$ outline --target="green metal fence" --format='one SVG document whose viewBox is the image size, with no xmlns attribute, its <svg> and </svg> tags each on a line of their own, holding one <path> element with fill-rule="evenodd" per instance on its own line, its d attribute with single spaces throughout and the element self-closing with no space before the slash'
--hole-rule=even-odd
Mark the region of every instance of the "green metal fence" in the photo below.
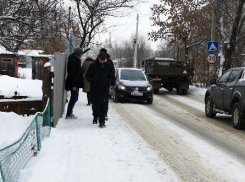
<svg viewBox="0 0 245 182">
<path fill-rule="evenodd" d="M 49 99 L 46 106 L 42 113 L 37 113 L 29 126 L 24 133 L 20 139 L 11 145 L 4 148 L 0 150 L 0 182 L 17 182 L 19 177 L 19 173 L 24 167 L 31 158 L 37 155 L 38 151 L 41 149 L 41 141 L 46 137 L 50 135 L 51 128 L 50 105 Z"/>
</svg>

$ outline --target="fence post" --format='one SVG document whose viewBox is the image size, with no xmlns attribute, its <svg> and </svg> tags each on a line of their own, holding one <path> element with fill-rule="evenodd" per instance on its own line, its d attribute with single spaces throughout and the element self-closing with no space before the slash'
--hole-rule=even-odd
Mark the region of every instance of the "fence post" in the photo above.
<svg viewBox="0 0 245 182">
<path fill-rule="evenodd" d="M 54 73 L 52 72 L 51 71 L 51 64 L 50 66 L 44 67 L 43 72 L 43 79 L 42 86 L 43 94 L 42 98 L 43 104 L 43 109 L 44 109 L 47 103 L 48 98 L 50 99 L 51 115 L 52 118 L 53 114 L 53 94 L 52 85 L 53 87 L 52 78 L 54 77 Z"/>
</svg>

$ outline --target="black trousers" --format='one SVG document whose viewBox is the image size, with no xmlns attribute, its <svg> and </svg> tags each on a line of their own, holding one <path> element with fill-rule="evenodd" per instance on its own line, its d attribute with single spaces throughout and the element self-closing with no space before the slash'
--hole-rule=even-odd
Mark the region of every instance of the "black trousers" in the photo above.
<svg viewBox="0 0 245 182">
<path fill-rule="evenodd" d="M 71 94 L 67 109 L 67 113 L 66 116 L 68 116 L 72 114 L 73 114 L 73 109 L 75 105 L 76 101 L 77 102 L 79 95 L 79 89 L 75 90 L 77 91 L 70 90 L 71 92 Z"/>
<path fill-rule="evenodd" d="M 87 92 L 87 98 L 88 104 L 91 104 L 92 103 L 91 98 L 91 93 L 89 92 Z"/>
<path fill-rule="evenodd" d="M 106 103 L 106 109 L 105 116 L 107 116 L 109 105 L 109 98 L 108 96 Z"/>
<path fill-rule="evenodd" d="M 99 118 L 99 122 L 100 124 L 104 124 L 105 123 L 105 119 L 107 104 L 107 98 L 105 97 L 103 98 L 102 96 L 102 98 L 98 96 L 94 97 L 93 96 L 92 102 L 92 106 L 93 114 L 94 118 Z"/>
</svg>

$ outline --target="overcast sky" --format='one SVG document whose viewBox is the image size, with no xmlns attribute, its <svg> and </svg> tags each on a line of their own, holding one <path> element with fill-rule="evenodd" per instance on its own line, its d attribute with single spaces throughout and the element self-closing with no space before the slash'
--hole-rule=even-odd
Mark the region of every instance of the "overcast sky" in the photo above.
<svg viewBox="0 0 245 182">
<path fill-rule="evenodd" d="M 105 44 L 104 43 L 110 38 L 110 34 L 111 32 L 111 37 L 112 43 L 119 42 L 125 40 L 129 40 L 131 36 L 136 34 L 136 22 L 137 14 L 139 14 L 138 34 L 145 37 L 147 39 L 149 38 L 148 34 L 152 29 L 153 31 L 152 22 L 150 19 L 152 13 L 150 9 L 153 5 L 154 4 L 159 4 L 161 0 L 142 0 L 143 2 L 139 4 L 132 10 L 127 10 L 127 11 L 123 13 L 128 15 L 127 16 L 119 18 L 106 18 L 105 23 L 106 27 L 112 27 L 107 32 L 96 37 L 99 43 Z M 74 7 L 72 9 L 76 11 L 76 7 L 74 1 L 68 0 L 64 0 L 65 8 L 70 6 Z M 153 49 L 156 49 L 158 44 L 161 42 L 159 41 L 157 42 L 149 41 L 152 46 Z"/>
<path fill-rule="evenodd" d="M 155 28 L 152 26 L 152 22 L 150 19 L 152 13 L 150 9 L 155 3 L 160 3 L 160 0 L 151 0 L 147 1 L 144 1 L 144 3 L 140 3 L 134 10 L 129 10 L 128 13 L 129 13 L 126 17 L 120 18 L 113 18 L 106 20 L 106 24 L 118 25 L 114 28 L 110 28 L 111 36 L 112 43 L 116 41 L 124 40 L 126 39 L 130 39 L 131 35 L 135 35 L 136 31 L 136 24 L 137 14 L 139 14 L 139 20 L 138 31 L 139 35 L 143 36 L 147 39 L 149 38 L 148 33 L 152 31 Z M 157 46 L 158 43 L 159 45 L 159 41 L 157 42 L 150 41 L 150 43 L 155 50 Z M 106 37 L 110 38 L 110 33 L 106 33 Z M 102 43 L 103 42 L 103 38 L 101 38 Z"/>
</svg>

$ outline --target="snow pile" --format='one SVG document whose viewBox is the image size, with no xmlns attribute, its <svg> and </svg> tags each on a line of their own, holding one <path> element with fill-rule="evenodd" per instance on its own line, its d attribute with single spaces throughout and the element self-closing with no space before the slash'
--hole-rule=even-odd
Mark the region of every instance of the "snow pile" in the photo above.
<svg viewBox="0 0 245 182">
<path fill-rule="evenodd" d="M 20 116 L 12 112 L 10 113 L 0 112 L 0 149 L 1 149 L 9 145 L 10 145 L 20 139 L 23 134 L 26 130 L 27 128 L 30 124 L 33 118 L 33 116 L 31 117 L 26 117 Z"/>
<path fill-rule="evenodd" d="M 190 84 L 188 92 L 194 95 L 203 95 L 204 96 L 207 89 L 205 88 L 198 88 L 194 86 L 191 86 Z"/>
<path fill-rule="evenodd" d="M 24 68 L 18 67 L 18 73 L 21 78 L 30 79 L 32 79 L 32 69 L 30 68 Z"/>
<path fill-rule="evenodd" d="M 3 95 L 5 95 L 5 97 L 11 97 L 13 96 L 15 91 L 16 91 L 20 94 L 18 95 L 26 96 L 34 98 L 42 99 L 42 81 L 40 80 L 30 80 L 18 78 L 9 77 L 9 76 L 2 75 L 1 77 L 0 75 L 0 90 Z"/>
</svg>

